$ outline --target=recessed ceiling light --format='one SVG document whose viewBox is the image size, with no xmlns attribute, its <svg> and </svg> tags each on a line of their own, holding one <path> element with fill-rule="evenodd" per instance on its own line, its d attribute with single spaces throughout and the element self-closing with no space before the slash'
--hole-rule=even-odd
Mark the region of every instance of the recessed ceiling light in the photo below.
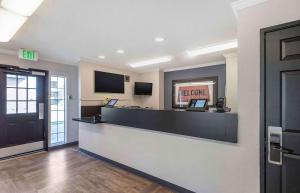
<svg viewBox="0 0 300 193">
<path fill-rule="evenodd" d="M 100 59 L 104 59 L 107 58 L 103 55 L 99 55 L 98 58 Z"/>
<path fill-rule="evenodd" d="M 21 27 L 26 21 L 29 18 L 21 16 L 8 11 L 2 8 L 0 8 L 0 42 L 8 42 L 15 34 Z"/>
<path fill-rule="evenodd" d="M 120 49 L 116 51 L 118 52 L 116 53 L 120 54 L 124 54 L 126 52 L 124 50 Z"/>
<path fill-rule="evenodd" d="M 229 49 L 236 48 L 238 47 L 238 43 L 236 39 L 224 43 L 218 44 L 213 45 L 209 46 L 194 50 L 187 51 L 187 54 L 192 57 L 195 56 L 207 54 L 220 51 Z"/>
<path fill-rule="evenodd" d="M 156 64 L 168 62 L 172 60 L 172 57 L 170 56 L 163 56 L 165 57 L 156 58 L 148 60 L 146 60 L 130 64 L 129 65 L 134 68 L 145 66 Z"/>
<path fill-rule="evenodd" d="M 156 37 L 155 40 L 157 42 L 162 42 L 166 40 L 162 37 Z"/>
<path fill-rule="evenodd" d="M 5 9 L 21 15 L 24 16 L 29 16 L 33 14 L 36 9 L 40 6 L 43 1 L 44 0 L 2 0 L 1 6 L 5 8 Z"/>
</svg>

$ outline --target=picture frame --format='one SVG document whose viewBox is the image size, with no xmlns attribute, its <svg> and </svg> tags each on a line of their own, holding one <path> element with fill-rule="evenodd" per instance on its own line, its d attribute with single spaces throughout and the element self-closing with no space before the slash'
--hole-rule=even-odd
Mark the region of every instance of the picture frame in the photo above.
<svg viewBox="0 0 300 193">
<path fill-rule="evenodd" d="M 191 99 L 207 99 L 208 103 L 207 102 L 208 106 L 214 106 L 218 95 L 218 77 L 206 77 L 204 78 L 175 80 L 172 81 L 172 108 L 177 109 L 186 109 Z"/>
</svg>

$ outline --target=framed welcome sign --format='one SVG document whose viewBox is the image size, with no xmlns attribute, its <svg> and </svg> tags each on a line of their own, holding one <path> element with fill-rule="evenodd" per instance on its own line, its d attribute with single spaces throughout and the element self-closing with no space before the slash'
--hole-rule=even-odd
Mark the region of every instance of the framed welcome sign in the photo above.
<svg viewBox="0 0 300 193">
<path fill-rule="evenodd" d="M 191 99 L 207 99 L 208 103 L 209 106 L 213 106 L 215 103 L 217 97 L 218 83 L 218 77 L 208 77 L 206 78 L 197 79 L 183 80 L 173 80 L 172 83 L 172 90 L 173 94 L 172 101 L 172 107 L 175 108 L 185 108 L 189 105 L 188 104 Z"/>
</svg>

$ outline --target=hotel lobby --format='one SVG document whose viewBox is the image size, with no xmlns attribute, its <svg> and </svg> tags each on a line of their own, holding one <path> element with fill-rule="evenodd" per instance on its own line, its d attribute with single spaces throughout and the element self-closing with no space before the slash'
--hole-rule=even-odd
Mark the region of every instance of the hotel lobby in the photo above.
<svg viewBox="0 0 300 193">
<path fill-rule="evenodd" d="M 192 0 L 188 1 L 172 0 L 153 1 L 137 0 L 110 1 L 100 0 L 81 1 L 77 0 L 0 0 L 0 193 L 182 193 L 299 193 L 300 163 L 300 122 L 298 117 L 300 112 L 300 22 L 300 0 Z"/>
</svg>

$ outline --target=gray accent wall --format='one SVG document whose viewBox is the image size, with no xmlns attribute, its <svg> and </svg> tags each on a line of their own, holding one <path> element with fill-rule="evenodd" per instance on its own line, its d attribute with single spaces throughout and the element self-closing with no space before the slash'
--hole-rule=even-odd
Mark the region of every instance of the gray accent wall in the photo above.
<svg viewBox="0 0 300 193">
<path fill-rule="evenodd" d="M 225 64 L 221 64 L 219 65 L 218 65 L 203 67 L 198 68 L 190 69 L 175 71 L 165 72 L 164 75 L 164 108 L 167 109 L 172 109 L 172 81 L 175 80 L 195 79 L 199 78 L 212 77 L 218 77 L 218 97 L 222 97 L 225 96 L 226 73 L 226 66 Z"/>
</svg>

